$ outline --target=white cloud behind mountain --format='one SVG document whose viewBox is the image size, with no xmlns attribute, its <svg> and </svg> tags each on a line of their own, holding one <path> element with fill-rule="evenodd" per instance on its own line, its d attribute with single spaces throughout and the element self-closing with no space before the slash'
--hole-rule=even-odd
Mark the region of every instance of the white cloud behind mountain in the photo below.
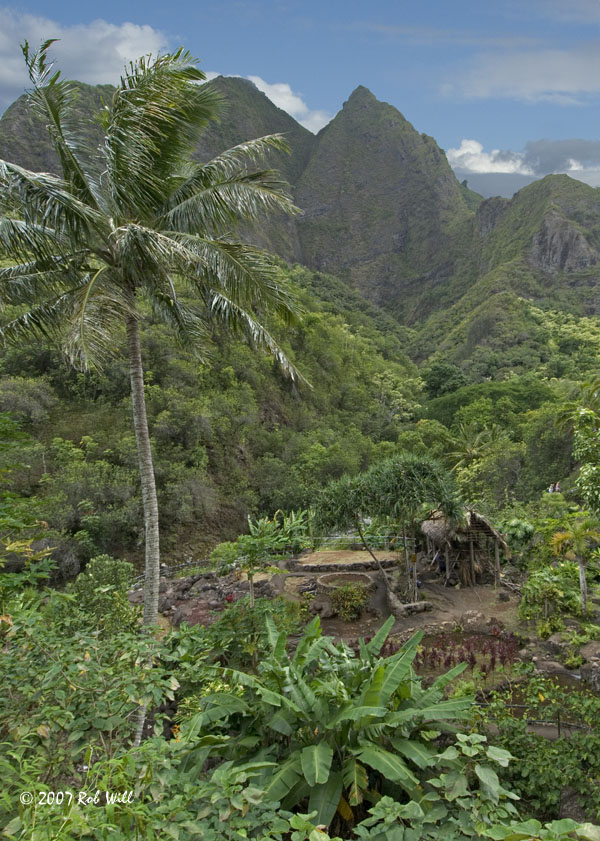
<svg viewBox="0 0 600 841">
<path fill-rule="evenodd" d="M 126 23 L 118 25 L 99 19 L 88 24 L 62 25 L 48 18 L 15 12 L 7 8 L 0 8 L 0 109 L 4 109 L 29 85 L 25 65 L 19 46 L 26 38 L 34 49 L 44 40 L 50 38 L 61 39 L 52 48 L 51 53 L 56 59 L 64 77 L 94 84 L 116 83 L 127 61 L 148 53 L 155 53 L 169 49 L 169 40 L 163 33 L 149 25 Z"/>
<path fill-rule="evenodd" d="M 322 110 L 311 110 L 305 102 L 300 94 L 293 91 L 288 83 L 269 83 L 260 77 L 251 75 L 246 77 L 255 84 L 257 88 L 265 94 L 275 105 L 288 113 L 311 132 L 316 133 L 332 119 L 332 115 Z"/>
<path fill-rule="evenodd" d="M 529 175 L 534 175 L 533 171 L 525 162 L 525 153 L 520 153 L 495 149 L 490 152 L 484 151 L 483 144 L 473 139 L 463 139 L 459 148 L 447 150 L 447 158 L 453 168 L 458 168 L 464 171 L 476 173 L 505 173 Z"/>
<path fill-rule="evenodd" d="M 466 179 L 471 187 L 485 196 L 494 195 L 511 196 L 514 192 L 532 181 L 545 175 L 562 173 L 595 187 L 600 185 L 600 141 L 573 138 L 562 140 L 550 140 L 544 139 L 528 142 L 523 151 L 497 150 L 486 151 L 482 143 L 473 139 L 463 139 L 459 147 L 448 149 L 446 155 L 459 180 Z"/>
<path fill-rule="evenodd" d="M 34 49 L 44 40 L 55 37 L 59 41 L 51 48 L 51 56 L 55 58 L 64 78 L 74 79 L 91 84 L 116 84 L 126 63 L 145 54 L 163 52 L 174 46 L 167 35 L 147 24 L 124 23 L 119 25 L 98 19 L 90 23 L 65 26 L 49 18 L 16 12 L 6 7 L 0 7 L 0 112 L 19 96 L 28 85 L 26 69 L 19 46 L 24 40 L 28 40 Z M 332 116 L 327 111 L 309 108 L 301 94 L 292 90 L 290 84 L 283 82 L 270 83 L 255 74 L 247 76 L 273 103 L 287 112 L 310 131 L 316 133 L 331 120 Z M 214 78 L 218 73 L 209 71 L 207 78 Z"/>
</svg>

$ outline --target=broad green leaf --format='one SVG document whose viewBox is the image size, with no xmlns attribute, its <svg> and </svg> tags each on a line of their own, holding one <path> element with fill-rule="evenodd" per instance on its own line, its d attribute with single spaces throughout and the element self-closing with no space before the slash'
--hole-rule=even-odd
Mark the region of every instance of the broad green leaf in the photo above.
<svg viewBox="0 0 600 841">
<path fill-rule="evenodd" d="M 368 778 L 366 770 L 358 761 L 355 757 L 351 756 L 346 759 L 343 769 L 343 778 L 344 786 L 348 793 L 348 801 L 351 806 L 359 805 L 363 799 L 363 792 L 368 788 Z"/>
<path fill-rule="evenodd" d="M 278 631 L 271 615 L 266 615 L 265 622 L 267 632 L 267 636 L 275 659 L 279 661 L 285 652 L 286 634 Z"/>
<path fill-rule="evenodd" d="M 499 797 L 499 793 L 500 785 L 498 777 L 496 773 L 491 767 L 484 765 L 476 764 L 474 768 L 476 774 L 484 787 L 493 799 L 497 801 Z"/>
<path fill-rule="evenodd" d="M 310 792 L 310 788 L 306 782 L 304 776 L 300 776 L 295 784 L 281 802 L 281 808 L 285 810 L 292 810 L 302 801 L 309 797 Z"/>
<path fill-rule="evenodd" d="M 444 674 L 437 677 L 429 689 L 438 691 L 444 689 L 446 685 L 450 683 L 453 679 L 463 673 L 469 664 L 463 662 L 457 665 Z"/>
<path fill-rule="evenodd" d="M 401 739 L 392 739 L 391 742 L 395 750 L 410 760 L 421 769 L 429 767 L 435 763 L 435 755 L 433 750 L 427 746 L 415 740 Z"/>
<path fill-rule="evenodd" d="M 297 706 L 298 710 L 308 717 L 313 713 L 317 702 L 313 691 L 301 675 L 299 669 L 292 668 L 285 668 L 287 679 L 286 690 L 289 694 L 293 702 Z"/>
<path fill-rule="evenodd" d="M 241 699 L 235 696 L 222 694 L 220 698 L 218 705 L 213 706 L 204 711 L 199 713 L 192 717 L 184 735 L 185 740 L 192 738 L 208 725 L 227 718 L 230 714 L 238 712 L 245 712 L 247 709 L 247 704 Z"/>
<path fill-rule="evenodd" d="M 540 822 L 534 819 L 531 819 L 524 822 L 516 823 L 510 826 L 497 825 L 489 828 L 485 834 L 497 841 L 505 840 L 506 841 L 524 841 L 524 839 L 539 838 L 542 830 L 542 826 Z"/>
<path fill-rule="evenodd" d="M 297 646 L 292 661 L 295 666 L 301 663 L 310 661 L 310 652 L 315 643 L 321 641 L 321 635 L 320 618 L 317 614 L 304 629 L 304 633 Z"/>
<path fill-rule="evenodd" d="M 287 719 L 284 713 L 278 710 L 274 715 L 269 718 L 267 723 L 269 728 L 286 736 L 291 736 L 294 731 L 294 729 Z"/>
<path fill-rule="evenodd" d="M 454 761 L 459 757 L 459 753 L 456 747 L 450 746 L 444 751 L 438 755 L 438 759 L 448 761 Z"/>
<path fill-rule="evenodd" d="M 263 700 L 268 704 L 275 707 L 280 707 L 285 700 L 280 694 L 261 686 L 257 687 L 257 691 L 260 695 Z"/>
<path fill-rule="evenodd" d="M 399 811 L 400 816 L 404 819 L 413 821 L 420 820 L 425 816 L 423 810 L 419 804 L 412 800 L 409 803 L 402 805 Z"/>
<path fill-rule="evenodd" d="M 331 822 L 336 812 L 342 792 L 343 785 L 341 772 L 335 772 L 330 774 L 328 781 L 326 783 L 315 786 L 311 791 L 309 802 L 309 811 L 316 810 L 317 814 L 314 820 L 317 825 L 321 824 L 328 826 Z"/>
<path fill-rule="evenodd" d="M 318 784 L 326 783 L 328 779 L 333 756 L 333 748 L 325 742 L 320 742 L 319 744 L 307 746 L 301 751 L 301 765 L 304 776 L 308 784 L 312 787 Z"/>
<path fill-rule="evenodd" d="M 468 780 L 465 774 L 460 773 L 457 771 L 453 771 L 445 775 L 442 775 L 447 794 L 447 799 L 451 801 L 469 794 L 468 787 Z"/>
<path fill-rule="evenodd" d="M 469 698 L 455 698 L 442 701 L 430 706 L 422 707 L 414 709 L 413 713 L 421 716 L 428 721 L 433 720 L 465 718 L 469 716 L 470 712 L 471 702 Z"/>
<path fill-rule="evenodd" d="M 363 638 L 359 638 L 359 655 L 360 659 L 366 662 L 370 660 L 369 654 L 369 650 Z"/>
<path fill-rule="evenodd" d="M 13 835 L 20 830 L 22 826 L 22 822 L 20 817 L 16 816 L 4 827 L 3 834 L 9 836 Z"/>
<path fill-rule="evenodd" d="M 569 818 L 559 820 L 555 820 L 545 826 L 552 832 L 557 835 L 565 835 L 570 833 L 577 829 L 579 825 L 577 822 Z"/>
<path fill-rule="evenodd" d="M 489 746 L 486 751 L 486 755 L 491 759 L 499 763 L 503 767 L 507 767 L 511 759 L 514 759 L 513 755 L 508 751 L 494 746 Z"/>
<path fill-rule="evenodd" d="M 409 785 L 409 790 L 418 785 L 419 781 L 402 760 L 396 755 L 374 745 L 367 747 L 363 747 L 356 753 L 363 762 L 381 773 L 384 778 L 397 782 L 404 787 Z"/>
<path fill-rule="evenodd" d="M 264 786 L 265 800 L 270 801 L 281 801 L 297 782 L 301 775 L 300 752 L 295 750 L 290 756 L 288 760 L 275 771 L 272 776 L 268 777 Z"/>
<path fill-rule="evenodd" d="M 359 701 L 360 706 L 378 706 L 380 702 L 381 691 L 383 684 L 385 673 L 385 669 L 383 665 L 379 665 L 375 670 L 369 683 L 363 693 Z"/>
<path fill-rule="evenodd" d="M 390 616 L 366 646 L 369 653 L 375 656 L 378 656 L 395 622 L 395 616 Z"/>
<path fill-rule="evenodd" d="M 398 653 L 387 659 L 384 663 L 385 669 L 385 673 L 379 701 L 382 705 L 387 704 L 402 681 L 410 671 L 410 668 L 416 654 L 416 649 L 422 639 L 423 631 L 418 631 L 404 645 Z"/>
<path fill-rule="evenodd" d="M 575 831 L 578 838 L 584 839 L 584 841 L 600 841 L 600 827 L 587 822 L 580 825 Z"/>
<path fill-rule="evenodd" d="M 385 707 L 369 706 L 357 706 L 355 707 L 346 707 L 337 715 L 327 723 L 326 728 L 331 729 L 335 728 L 340 722 L 348 720 L 355 721 L 369 717 L 377 717 L 381 718 L 386 715 L 387 711 Z"/>
</svg>

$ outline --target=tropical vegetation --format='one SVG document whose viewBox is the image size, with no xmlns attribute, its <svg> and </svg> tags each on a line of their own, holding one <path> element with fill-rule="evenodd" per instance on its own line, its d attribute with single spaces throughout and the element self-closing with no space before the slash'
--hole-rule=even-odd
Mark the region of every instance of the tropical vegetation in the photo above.
<svg viewBox="0 0 600 841">
<path fill-rule="evenodd" d="M 389 313 L 374 284 L 354 262 L 342 279 L 274 256 L 249 243 L 266 242 L 288 256 L 295 235 L 326 257 L 348 239 L 348 228 L 326 212 L 305 215 L 293 229 L 284 219 L 297 211 L 272 159 L 298 178 L 296 196 L 330 188 L 317 160 L 284 162 L 288 143 L 277 133 L 199 158 L 230 83 L 207 84 L 195 61 L 184 51 L 131 63 L 94 126 L 79 124 L 77 98 L 86 88 L 62 80 L 49 61 L 47 40 L 37 52 L 24 47 L 34 119 L 46 123 L 61 175 L 36 172 L 8 161 L 0 162 L 0 329 L 6 342 L 0 359 L 0 675 L 7 703 L 0 706 L 0 824 L 7 839 L 122 838 L 226 841 L 412 841 L 600 839 L 598 746 L 600 526 L 600 322 L 585 302 L 595 269 L 552 269 L 553 298 L 534 250 L 547 201 L 595 242 L 595 215 L 585 190 L 551 180 L 506 203 L 484 204 L 458 187 L 428 139 L 402 124 L 407 148 L 418 149 L 425 183 L 446 183 L 456 212 L 412 218 L 393 262 L 410 286 L 402 314 L 395 298 Z M 368 591 L 354 583 L 333 591 L 334 621 L 309 617 L 315 592 L 262 598 L 259 584 L 309 549 L 362 543 L 386 593 L 418 607 L 422 599 L 419 574 L 435 556 L 419 527 L 426 518 L 443 519 L 459 543 L 467 507 L 504 537 L 499 576 L 476 589 L 512 600 L 514 633 L 504 633 L 494 619 L 483 641 L 457 621 L 450 634 L 394 636 L 394 619 L 374 615 Z M 215 603 L 203 625 L 171 621 L 158 614 L 159 594 L 172 585 L 160 560 L 221 594 L 224 580 L 239 588 Z M 536 672 L 532 652 L 551 654 L 589 681 L 566 688 Z M 411 298 L 438 251 L 438 241 L 450 242 L 453 275 Z M 368 91 L 359 89 L 338 127 L 374 107 Z M 372 130 L 396 132 L 386 105 Z M 562 817 L 567 799 L 586 812 L 582 821 Z M 553 741 L 531 730 L 531 719 L 558 730 Z M 144 582 L 143 615 L 131 589 L 136 577 Z M 445 577 L 445 603 L 462 595 Z M 381 219 L 365 207 L 365 229 Z M 382 566 L 382 548 L 397 558 Z M 231 131 L 223 111 L 223 138 Z"/>
</svg>

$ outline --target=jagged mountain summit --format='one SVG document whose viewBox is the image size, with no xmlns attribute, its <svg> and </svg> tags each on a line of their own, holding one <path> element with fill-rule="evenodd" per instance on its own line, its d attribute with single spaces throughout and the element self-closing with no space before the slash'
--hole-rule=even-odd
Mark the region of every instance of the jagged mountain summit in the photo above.
<svg viewBox="0 0 600 841">
<path fill-rule="evenodd" d="M 315 136 L 276 106 L 248 80 L 235 77 L 219 77 L 211 83 L 221 92 L 228 105 L 221 121 L 208 127 L 195 153 L 199 160 L 206 160 L 238 142 L 278 131 L 286 135 L 293 153 L 288 157 L 277 153 L 270 162 L 289 180 L 302 215 L 294 219 L 277 219 L 246 235 L 291 262 L 299 262 L 315 270 L 335 274 L 404 324 L 419 328 L 413 351 L 418 359 L 443 351 L 464 365 L 476 347 L 492 345 L 497 332 L 528 300 L 543 307 L 561 307 L 578 315 L 597 314 L 600 276 L 600 191 L 565 176 L 549 176 L 524 188 L 511 199 L 492 198 L 484 201 L 457 180 L 436 140 L 417 131 L 394 106 L 379 101 L 368 89 L 359 85 L 334 119 Z M 32 169 L 57 169 L 42 124 L 31 115 L 22 96 L 0 119 L 0 156 Z M 81 84 L 80 105 L 91 139 L 101 142 L 101 129 L 91 116 L 101 102 L 110 100 L 111 86 L 92 87 Z"/>
<path fill-rule="evenodd" d="M 313 268 L 331 272 L 347 279 L 366 296 L 393 311 L 405 320 L 411 320 L 411 310 L 420 294 L 420 287 L 431 279 L 447 276 L 453 230 L 470 215 L 463 194 L 443 152 L 432 138 L 418 133 L 397 109 L 377 99 L 362 85 L 354 91 L 339 113 L 318 135 L 314 151 L 297 185 L 296 201 L 305 212 L 298 223 L 303 262 Z"/>
</svg>

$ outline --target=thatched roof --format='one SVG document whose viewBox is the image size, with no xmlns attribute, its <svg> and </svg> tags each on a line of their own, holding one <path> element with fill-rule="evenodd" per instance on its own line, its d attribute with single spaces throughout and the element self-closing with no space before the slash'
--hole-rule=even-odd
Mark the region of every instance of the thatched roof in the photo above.
<svg viewBox="0 0 600 841">
<path fill-rule="evenodd" d="M 453 524 L 440 512 L 435 512 L 426 520 L 421 523 L 421 530 L 433 543 L 440 546 L 445 544 L 450 545 L 455 542 L 464 543 L 471 538 L 476 539 L 483 536 L 498 542 L 509 559 L 511 555 L 510 550 L 502 534 L 496 530 L 490 521 L 483 514 L 468 508 L 464 513 L 462 522 Z"/>
</svg>

